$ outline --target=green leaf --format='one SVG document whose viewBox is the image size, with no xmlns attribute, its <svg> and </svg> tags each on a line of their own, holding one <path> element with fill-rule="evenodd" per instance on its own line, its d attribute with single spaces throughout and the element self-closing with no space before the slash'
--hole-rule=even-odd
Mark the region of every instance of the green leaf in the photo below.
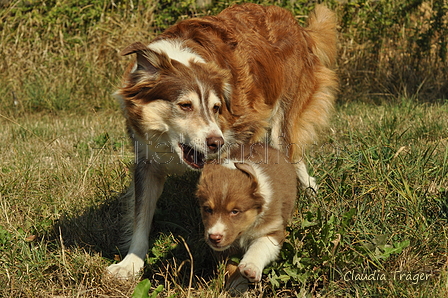
<svg viewBox="0 0 448 298">
<path fill-rule="evenodd" d="M 305 228 L 317 225 L 317 223 L 315 222 L 311 222 L 306 219 L 304 219 L 301 224 L 301 228 Z"/>
<path fill-rule="evenodd" d="M 148 294 L 149 291 L 151 287 L 151 282 L 148 280 L 150 279 L 145 279 L 138 283 L 138 284 L 134 290 L 133 295 L 132 293 L 132 298 L 150 298 L 150 296 Z"/>
<path fill-rule="evenodd" d="M 11 234 L 2 226 L 0 226 L 0 244 L 5 244 L 9 242 L 11 238 Z"/>
<path fill-rule="evenodd" d="M 290 280 L 292 278 L 288 275 L 282 274 L 284 275 L 281 275 L 277 278 L 280 280 L 285 283 L 286 282 Z"/>
<path fill-rule="evenodd" d="M 154 291 L 151 295 L 150 297 L 152 298 L 156 298 L 158 294 L 162 292 L 164 288 L 163 285 L 159 285 Z"/>
<path fill-rule="evenodd" d="M 276 274 L 276 273 L 273 269 L 269 275 L 269 279 L 271 283 L 271 284 L 274 289 L 279 287 L 280 285 L 281 284 L 277 281 L 278 277 Z"/>
<path fill-rule="evenodd" d="M 344 227 L 349 225 L 353 217 L 357 212 L 356 208 L 351 208 L 350 210 L 342 215 L 342 224 Z"/>
<path fill-rule="evenodd" d="M 297 279 L 298 275 L 297 269 L 288 268 L 284 268 L 285 273 L 290 277 L 294 279 Z"/>
<path fill-rule="evenodd" d="M 387 254 L 387 256 L 390 256 L 391 254 L 400 253 L 402 252 L 402 250 L 410 245 L 410 241 L 408 240 L 405 240 L 393 246 L 395 247 L 389 246 L 385 246 L 384 249 L 384 254 Z"/>
</svg>

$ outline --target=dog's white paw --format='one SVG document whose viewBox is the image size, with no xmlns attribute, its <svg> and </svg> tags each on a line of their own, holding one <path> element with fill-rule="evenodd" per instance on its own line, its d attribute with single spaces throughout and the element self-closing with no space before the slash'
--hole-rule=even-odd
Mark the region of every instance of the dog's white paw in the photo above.
<svg viewBox="0 0 448 298">
<path fill-rule="evenodd" d="M 308 181 L 308 185 L 305 184 L 304 189 L 305 187 L 305 192 L 307 195 L 312 197 L 318 194 L 318 189 L 319 187 L 315 178 L 310 176 Z"/>
<path fill-rule="evenodd" d="M 240 263 L 238 267 L 240 271 L 241 274 L 245 277 L 251 282 L 257 282 L 261 281 L 262 272 L 260 268 L 258 268 L 255 264 L 251 263 Z"/>
<path fill-rule="evenodd" d="M 305 189 L 305 190 L 308 195 L 312 195 L 317 194 L 318 190 L 318 185 L 315 178 L 309 175 L 306 166 L 303 162 L 301 162 L 294 165 L 296 166 L 296 170 L 297 176 L 303 189 Z"/>
<path fill-rule="evenodd" d="M 311 177 L 310 175 L 308 183 L 309 182 L 308 188 L 310 188 L 316 192 L 317 194 L 318 189 L 318 185 L 315 177 Z"/>
<path fill-rule="evenodd" d="M 144 262 L 143 260 L 132 254 L 126 256 L 122 261 L 117 264 L 110 265 L 107 269 L 108 274 L 116 278 L 121 279 L 131 279 L 138 275 L 142 268 L 143 268 Z"/>
</svg>

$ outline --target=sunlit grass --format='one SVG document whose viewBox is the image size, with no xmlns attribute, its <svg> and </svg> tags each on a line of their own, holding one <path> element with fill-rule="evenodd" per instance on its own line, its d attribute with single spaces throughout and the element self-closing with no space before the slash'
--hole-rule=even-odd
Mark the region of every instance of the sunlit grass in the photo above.
<svg viewBox="0 0 448 298">
<path fill-rule="evenodd" d="M 415 296 L 423 289 L 431 288 L 426 297 L 437 297 L 446 291 L 447 221 L 448 215 L 447 194 L 448 151 L 447 147 L 448 109 L 446 105 L 417 104 L 405 101 L 401 104 L 368 105 L 364 103 L 339 105 L 329 132 L 309 155 L 311 169 L 320 182 L 319 194 L 313 198 L 300 194 L 298 204 L 298 212 L 291 228 L 289 242 L 300 246 L 286 248 L 281 259 L 266 270 L 267 277 L 262 287 L 253 289 L 253 295 L 273 292 L 273 280 L 289 266 L 294 258 L 313 258 L 301 265 L 305 270 L 295 272 L 306 282 L 299 285 L 292 275 L 286 289 L 290 295 L 307 292 L 316 295 L 347 295 L 355 297 L 368 295 Z M 133 159 L 125 133 L 124 124 L 119 112 L 102 112 L 83 116 L 38 114 L 1 120 L 1 212 L 0 217 L 1 283 L 6 285 L 1 295 L 8 297 L 44 297 L 48 295 L 83 295 L 95 297 L 120 290 L 119 296 L 129 296 L 136 283 L 115 283 L 103 276 L 103 269 L 121 254 L 116 248 L 119 243 L 119 225 L 121 206 L 118 195 L 128 187 L 130 179 L 129 168 Z M 149 278 L 154 286 L 163 285 L 165 294 L 185 295 L 189 280 L 190 264 L 193 264 L 194 273 L 192 294 L 201 297 L 212 297 L 223 290 L 218 260 L 203 242 L 198 208 L 193 196 L 197 175 L 192 173 L 184 177 L 172 177 L 168 182 L 157 211 L 144 278 Z M 384 282 L 357 282 L 343 280 L 347 270 L 364 271 L 429 273 L 431 280 L 414 284 L 391 280 Z M 404 246 L 389 255 L 386 250 Z M 306 227 L 305 219 L 315 224 Z"/>
</svg>

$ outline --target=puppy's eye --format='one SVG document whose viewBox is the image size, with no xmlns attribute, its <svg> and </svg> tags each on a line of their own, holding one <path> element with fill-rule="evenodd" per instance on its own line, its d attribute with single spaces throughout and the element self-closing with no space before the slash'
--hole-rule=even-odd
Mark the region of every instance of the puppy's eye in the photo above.
<svg viewBox="0 0 448 298">
<path fill-rule="evenodd" d="M 235 216 L 241 213 L 240 212 L 240 211 L 236 209 L 235 209 L 231 211 L 230 214 L 231 216 Z"/>
<path fill-rule="evenodd" d="M 191 102 L 187 102 L 183 103 L 179 103 L 179 106 L 181 110 L 186 111 L 193 111 L 193 106 Z"/>
<path fill-rule="evenodd" d="M 220 109 L 220 105 L 214 105 L 213 107 L 213 111 L 214 113 L 218 113 Z"/>
<path fill-rule="evenodd" d="M 204 212 L 210 214 L 214 213 L 213 212 L 213 209 L 207 206 L 204 206 L 203 209 Z"/>
</svg>

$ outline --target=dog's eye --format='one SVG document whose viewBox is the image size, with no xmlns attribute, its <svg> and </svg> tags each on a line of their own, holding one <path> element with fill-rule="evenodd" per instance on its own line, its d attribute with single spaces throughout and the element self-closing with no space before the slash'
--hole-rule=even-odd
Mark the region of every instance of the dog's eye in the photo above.
<svg viewBox="0 0 448 298">
<path fill-rule="evenodd" d="M 193 106 L 192 103 L 188 102 L 184 103 L 179 103 L 179 107 L 184 111 L 191 111 L 193 110 Z"/>
<path fill-rule="evenodd" d="M 214 105 L 213 110 L 214 113 L 218 113 L 220 108 L 220 105 Z"/>
<path fill-rule="evenodd" d="M 235 209 L 231 211 L 230 214 L 231 216 L 235 216 L 239 214 L 241 212 L 239 210 Z"/>
<path fill-rule="evenodd" d="M 203 206 L 203 210 L 205 213 L 212 214 L 213 213 L 213 209 L 209 207 L 205 206 L 204 208 Z"/>
</svg>

